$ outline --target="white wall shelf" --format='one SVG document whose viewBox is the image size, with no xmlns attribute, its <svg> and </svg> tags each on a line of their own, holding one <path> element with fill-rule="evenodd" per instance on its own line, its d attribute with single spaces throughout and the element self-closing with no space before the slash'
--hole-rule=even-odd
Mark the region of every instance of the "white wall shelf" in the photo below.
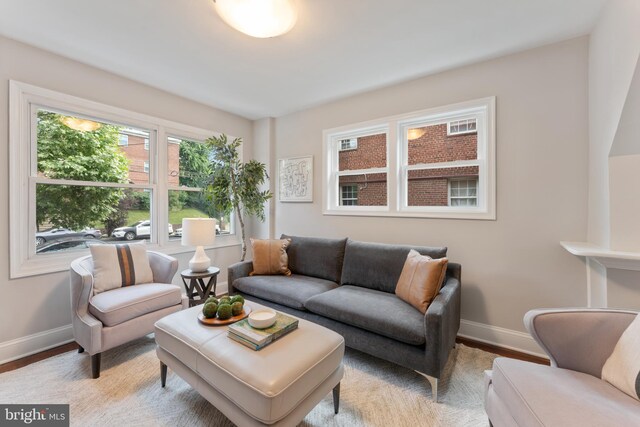
<svg viewBox="0 0 640 427">
<path fill-rule="evenodd" d="M 640 271 L 640 252 L 632 252 L 616 251 L 588 242 L 567 242 L 563 241 L 559 243 L 570 253 L 576 256 L 584 257 L 586 261 L 587 277 L 587 307 L 603 308 L 607 307 L 607 269 L 611 268 L 627 270 Z"/>
<path fill-rule="evenodd" d="M 640 271 L 640 252 L 628 252 L 611 250 L 592 243 L 584 242 L 563 242 L 559 243 L 569 252 L 574 255 L 593 259 L 602 265 L 607 268 L 611 268 L 629 270 Z"/>
</svg>

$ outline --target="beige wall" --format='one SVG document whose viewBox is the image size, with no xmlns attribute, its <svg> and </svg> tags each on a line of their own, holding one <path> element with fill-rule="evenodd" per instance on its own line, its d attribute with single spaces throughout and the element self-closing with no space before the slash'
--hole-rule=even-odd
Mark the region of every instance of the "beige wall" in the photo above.
<svg viewBox="0 0 640 427">
<path fill-rule="evenodd" d="M 588 39 L 584 37 L 465 67 L 352 97 L 315 108 L 278 118 L 276 122 L 276 158 L 313 154 L 314 158 L 314 203 L 276 203 L 276 235 L 283 233 L 313 236 L 341 237 L 380 242 L 449 246 L 449 258 L 463 265 L 463 329 L 479 338 L 529 350 L 523 331 L 522 317 L 527 310 L 537 307 L 585 306 L 586 275 L 583 262 L 564 251 L 558 243 L 562 240 L 585 240 L 587 225 L 588 113 L 587 91 Z M 322 129 L 495 95 L 497 99 L 497 221 L 322 216 L 321 196 Z"/>
<path fill-rule="evenodd" d="M 9 281 L 9 233 L 8 134 L 9 80 L 13 79 L 110 105 L 206 129 L 210 129 L 238 136 L 243 136 L 250 146 L 252 135 L 252 121 L 178 97 L 65 58 L 4 38 L 0 36 L 0 146 L 3 154 L 0 158 L 0 169 L 4 175 L 0 182 L 0 221 L 3 237 L 0 246 L 0 361 L 38 349 L 33 347 L 58 343 L 70 337 L 67 327 L 71 318 L 68 273 L 56 273 Z M 239 246 L 212 250 L 213 263 L 222 267 L 221 282 L 226 281 L 226 266 L 239 259 Z M 191 253 L 179 255 L 182 269 L 187 265 Z M 57 332 L 47 335 L 43 334 L 24 340 L 22 338 L 50 330 Z"/>
</svg>

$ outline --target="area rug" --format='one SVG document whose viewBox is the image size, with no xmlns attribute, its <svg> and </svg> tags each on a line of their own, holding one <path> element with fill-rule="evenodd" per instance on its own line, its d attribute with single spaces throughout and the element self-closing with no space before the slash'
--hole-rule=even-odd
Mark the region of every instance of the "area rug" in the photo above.
<svg viewBox="0 0 640 427">
<path fill-rule="evenodd" d="M 96 380 L 91 380 L 89 357 L 85 354 L 70 352 L 0 375 L 0 403 L 69 403 L 71 426 L 215 426 L 225 427 L 234 425 L 181 379 L 169 371 L 166 388 L 161 388 L 159 378 L 159 363 L 155 353 L 155 344 L 152 337 L 146 337 L 102 354 L 102 376 Z M 345 375 L 341 385 L 340 413 L 334 416 L 332 400 L 330 393 L 299 425 L 304 427 L 347 426 L 487 426 L 488 422 L 483 407 L 483 371 L 490 368 L 496 355 L 458 344 L 453 351 L 439 387 L 440 402 L 436 404 L 431 399 L 431 386 L 425 378 L 412 371 L 350 349 L 345 353 Z"/>
</svg>

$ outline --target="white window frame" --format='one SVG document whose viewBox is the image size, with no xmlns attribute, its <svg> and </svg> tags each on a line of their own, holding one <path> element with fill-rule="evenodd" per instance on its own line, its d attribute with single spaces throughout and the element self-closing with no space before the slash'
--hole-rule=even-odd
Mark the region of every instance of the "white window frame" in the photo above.
<svg viewBox="0 0 640 427">
<path fill-rule="evenodd" d="M 340 140 L 339 145 L 340 143 L 339 151 L 344 151 L 355 150 L 359 147 L 358 146 L 357 138 L 346 138 L 342 140 Z M 348 146 L 346 147 L 345 148 L 343 143 L 348 140 Z"/>
<path fill-rule="evenodd" d="M 340 206 L 340 187 L 339 180 L 341 176 L 385 173 L 387 177 L 387 187 L 389 188 L 390 175 L 389 170 L 389 162 L 390 146 L 389 129 L 386 124 L 372 123 L 366 126 L 351 127 L 340 130 L 324 132 L 325 146 L 323 160 L 325 173 L 323 197 L 324 201 L 324 213 L 340 213 L 351 216 L 355 213 L 374 212 L 389 212 L 389 191 L 387 191 L 387 206 L 362 206 L 356 205 Z M 384 133 L 386 140 L 387 163 L 386 167 L 339 171 L 339 157 L 342 140 L 362 137 Z"/>
<path fill-rule="evenodd" d="M 488 97 L 480 99 L 448 105 L 326 130 L 323 133 L 323 215 L 378 216 L 496 220 L 496 143 L 495 120 L 496 97 Z M 387 172 L 387 193 L 388 203 L 386 207 L 350 206 L 339 206 L 338 182 L 339 176 L 343 172 L 338 172 L 338 151 L 337 141 L 362 133 L 371 134 L 370 129 L 377 130 L 385 129 L 387 133 L 387 168 L 373 172 L 368 169 L 366 173 Z M 441 124 L 468 118 L 476 118 L 477 145 L 478 159 L 428 164 L 408 165 L 408 153 L 407 134 L 409 129 L 434 124 Z M 478 206 L 468 207 L 436 206 L 408 206 L 408 175 L 410 170 L 443 168 L 475 165 L 479 166 L 478 187 Z M 361 171 L 347 171 L 352 174 L 365 173 Z"/>
<path fill-rule="evenodd" d="M 147 151 L 149 151 L 150 147 L 150 143 L 149 138 L 144 138 L 144 149 Z"/>
<path fill-rule="evenodd" d="M 122 187 L 148 189 L 153 193 L 150 217 L 152 224 L 150 250 L 156 250 L 169 254 L 192 252 L 192 248 L 182 247 L 179 241 L 170 241 L 165 226 L 158 230 L 158 224 L 167 224 L 169 219 L 168 204 L 167 135 L 171 133 L 199 141 L 220 133 L 138 113 L 12 80 L 10 84 L 9 137 L 10 217 L 9 237 L 10 253 L 10 279 L 68 270 L 69 263 L 74 259 L 88 253 L 88 250 L 35 255 L 35 242 L 36 224 L 35 220 L 36 184 L 47 180 L 34 173 L 37 168 L 37 109 L 41 108 L 71 113 L 75 116 L 121 125 L 128 125 L 150 131 L 150 179 L 148 184 L 100 183 L 100 186 Z M 217 236 L 214 247 L 238 246 L 242 243 L 236 234 Z M 67 180 L 56 180 L 60 183 L 96 185 L 97 183 Z M 233 217 L 232 224 L 232 233 L 238 228 Z"/>
<path fill-rule="evenodd" d="M 454 120 L 447 122 L 447 136 L 454 136 L 468 134 L 476 133 L 477 131 L 478 123 L 477 119 L 473 118 L 470 118 L 466 119 L 460 119 Z M 463 131 L 452 131 L 451 128 L 453 123 L 455 123 L 459 126 L 460 122 L 464 122 L 462 121 L 466 121 L 467 126 L 467 130 Z M 469 131 L 468 126 L 469 120 L 475 120 L 476 124 L 476 129 L 470 130 Z"/>
<path fill-rule="evenodd" d="M 339 189 L 340 197 L 340 205 L 343 206 L 345 200 L 349 200 L 350 201 L 355 200 L 357 203 L 358 197 L 358 192 L 359 192 L 357 184 L 341 184 Z M 354 198 L 344 198 L 343 191 L 342 192 L 343 187 L 347 187 L 347 186 L 356 188 L 356 197 Z M 345 205 L 348 206 L 355 206 L 353 205 Z"/>
<path fill-rule="evenodd" d="M 124 133 L 120 133 L 119 136 L 118 142 L 118 146 L 123 147 L 128 147 L 128 139 L 129 135 Z M 123 138 L 127 138 L 125 139 L 123 141 Z"/>
<path fill-rule="evenodd" d="M 150 162 L 148 161 L 144 161 L 143 168 L 144 173 L 147 173 L 147 175 L 150 171 Z"/>
<path fill-rule="evenodd" d="M 477 204 L 478 199 L 477 188 L 477 179 L 470 177 L 460 177 L 458 178 L 452 178 L 448 179 L 448 205 L 452 207 L 452 200 L 459 199 L 475 199 Z M 455 197 L 451 195 L 452 189 L 452 183 L 455 182 L 466 181 L 476 180 L 476 196 L 468 196 L 464 197 L 456 196 Z"/>
</svg>

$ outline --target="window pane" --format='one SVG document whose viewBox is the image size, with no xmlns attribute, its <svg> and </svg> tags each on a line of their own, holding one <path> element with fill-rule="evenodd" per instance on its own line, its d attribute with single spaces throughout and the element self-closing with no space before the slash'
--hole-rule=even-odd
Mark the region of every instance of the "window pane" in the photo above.
<svg viewBox="0 0 640 427">
<path fill-rule="evenodd" d="M 168 182 L 171 187 L 183 186 L 193 188 L 204 188 L 208 183 L 213 172 L 212 165 L 212 150 L 204 143 L 192 140 L 169 137 L 167 146 L 168 152 Z"/>
<path fill-rule="evenodd" d="M 364 169 L 375 168 L 382 168 L 387 166 L 387 142 L 385 133 L 370 135 L 357 138 L 357 148 L 345 151 L 339 151 L 339 171 Z"/>
<path fill-rule="evenodd" d="M 376 174 L 366 174 L 346 176 L 339 177 L 339 193 L 340 197 L 339 204 L 343 206 L 357 205 L 358 206 L 387 206 L 387 173 L 378 173 Z"/>
<path fill-rule="evenodd" d="M 409 171 L 408 176 L 408 206 L 448 206 L 450 197 L 452 201 L 451 206 L 459 206 L 458 202 L 452 202 L 457 198 L 472 198 L 476 200 L 475 192 L 476 193 L 478 170 L 478 166 L 442 168 L 435 169 L 413 170 Z M 471 177 L 467 180 L 457 180 L 464 177 Z M 478 204 L 475 201 L 473 205 Z"/>
<path fill-rule="evenodd" d="M 149 183 L 149 175 L 144 170 L 144 164 L 149 161 L 149 152 L 144 149 L 145 138 L 149 138 L 149 132 L 140 129 L 136 129 L 65 115 L 40 109 L 37 114 L 37 164 L 38 176 L 54 179 L 82 180 L 96 182 Z"/>
<path fill-rule="evenodd" d="M 37 225 L 36 240 L 37 253 L 55 252 L 73 250 L 86 249 L 88 243 L 116 243 L 123 240 L 150 239 L 150 219 L 151 193 L 145 190 L 103 187 L 74 186 L 51 184 L 36 184 L 36 221 Z"/>
<path fill-rule="evenodd" d="M 202 192 L 196 191 L 169 190 L 169 219 L 173 232 L 170 236 L 170 240 L 177 240 L 181 239 L 182 233 L 182 218 L 216 218 L 216 234 L 220 235 L 231 234 L 231 221 L 229 215 L 223 215 L 216 211 L 211 202 L 208 202 Z"/>
<path fill-rule="evenodd" d="M 456 135 L 447 135 L 447 123 L 433 125 L 408 129 L 406 137 L 408 142 L 408 164 L 410 165 L 435 163 L 477 159 L 477 133 L 471 133 Z M 454 133 L 454 126 L 452 125 L 450 131 Z"/>
</svg>

